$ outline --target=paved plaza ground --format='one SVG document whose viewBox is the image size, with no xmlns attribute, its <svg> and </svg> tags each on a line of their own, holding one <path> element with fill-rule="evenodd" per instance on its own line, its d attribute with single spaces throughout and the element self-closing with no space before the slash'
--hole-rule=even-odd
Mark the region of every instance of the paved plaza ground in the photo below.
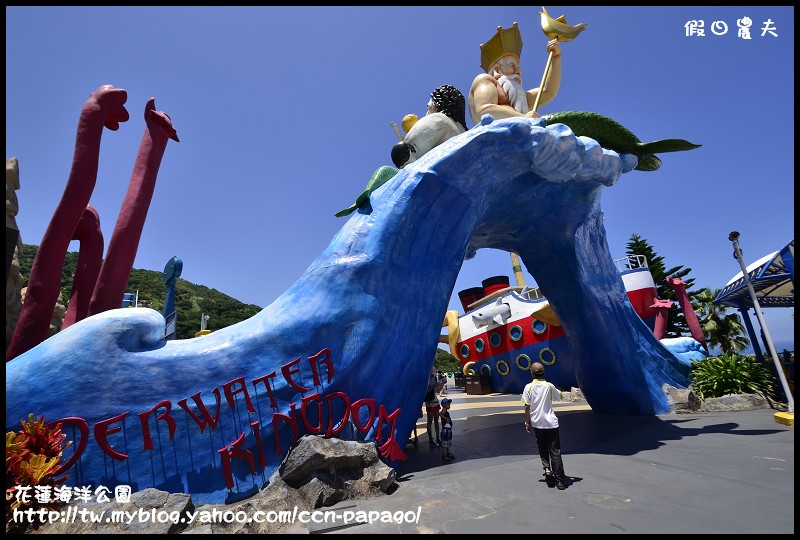
<svg viewBox="0 0 800 540">
<path fill-rule="evenodd" d="M 407 446 L 408 459 L 398 470 L 400 487 L 389 495 L 365 501 L 343 501 L 333 509 L 360 511 L 419 511 L 419 523 L 390 524 L 378 523 L 333 527 L 327 524 L 311 529 L 311 533 L 583 533 L 725 533 L 794 534 L 794 428 L 775 422 L 773 409 L 717 413 L 670 414 L 655 416 L 622 416 L 594 414 L 587 404 L 559 402 L 554 405 L 561 424 L 562 455 L 570 484 L 564 492 L 546 486 L 533 435 L 526 434 L 523 423 L 523 408 L 518 395 L 468 395 L 458 390 L 449 394 L 454 422 L 453 462 L 442 462 L 439 448 L 430 447 L 423 418 L 418 425 L 419 447 Z"/>
</svg>

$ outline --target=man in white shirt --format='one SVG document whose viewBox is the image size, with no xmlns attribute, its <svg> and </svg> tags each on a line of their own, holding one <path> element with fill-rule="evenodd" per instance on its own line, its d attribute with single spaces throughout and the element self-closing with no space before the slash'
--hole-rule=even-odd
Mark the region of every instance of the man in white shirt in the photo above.
<svg viewBox="0 0 800 540">
<path fill-rule="evenodd" d="M 551 488 L 553 484 L 560 490 L 566 489 L 566 478 L 562 461 L 558 418 L 555 414 L 552 407 L 552 401 L 560 399 L 561 395 L 559 390 L 555 386 L 544 379 L 545 370 L 544 365 L 538 362 L 533 362 L 530 369 L 534 380 L 523 389 L 522 400 L 525 404 L 525 429 L 529 433 L 533 430 L 544 470 L 545 480 Z"/>
</svg>

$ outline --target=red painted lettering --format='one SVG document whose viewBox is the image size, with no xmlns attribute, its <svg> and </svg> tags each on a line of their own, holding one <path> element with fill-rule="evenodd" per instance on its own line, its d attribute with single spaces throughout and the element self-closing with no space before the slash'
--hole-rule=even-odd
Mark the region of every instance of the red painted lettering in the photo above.
<svg viewBox="0 0 800 540">
<path fill-rule="evenodd" d="M 270 400 L 270 404 L 273 409 L 277 409 L 277 405 L 273 390 L 269 382 L 269 379 L 274 378 L 276 375 L 275 371 L 273 371 L 268 374 L 257 378 L 252 380 L 254 388 L 258 382 L 263 382 L 267 391 Z"/>
<path fill-rule="evenodd" d="M 380 442 L 381 438 L 382 428 L 384 421 L 391 421 L 390 435 L 386 442 L 378 447 L 378 451 L 382 456 L 390 461 L 405 461 L 406 457 L 404 452 L 395 440 L 395 432 L 397 417 L 402 409 L 397 409 L 389 416 L 383 404 L 380 405 L 377 433 L 376 436 L 376 442 Z"/>
<path fill-rule="evenodd" d="M 291 426 L 293 434 L 292 440 L 290 444 L 290 447 L 299 439 L 299 432 L 296 417 L 296 405 L 293 401 L 290 405 L 291 416 L 289 416 L 276 412 L 273 415 L 272 421 L 276 444 L 276 455 L 281 457 L 282 453 L 279 432 L 278 420 L 282 420 L 286 422 Z"/>
<path fill-rule="evenodd" d="M 341 432 L 350 416 L 350 400 L 348 395 L 343 392 L 334 392 L 326 395 L 326 399 L 328 406 L 328 427 L 325 436 L 329 438 Z M 334 429 L 334 410 L 333 401 L 336 397 L 344 401 L 343 410 L 343 418 Z"/>
<path fill-rule="evenodd" d="M 302 393 L 308 392 L 309 388 L 301 386 L 294 381 L 291 374 L 299 374 L 300 370 L 298 365 L 301 359 L 300 356 L 294 360 L 288 363 L 281 367 L 282 373 L 288 384 Z M 295 370 L 292 370 L 292 366 L 296 368 Z"/>
<path fill-rule="evenodd" d="M 113 423 L 121 421 L 127 416 L 128 412 L 109 419 L 96 423 L 94 427 L 94 435 L 98 444 L 103 451 L 114 459 L 120 461 L 127 459 L 128 455 L 115 451 L 107 441 L 107 436 L 113 434 L 120 432 L 122 428 L 118 426 L 110 429 L 108 426 Z"/>
<path fill-rule="evenodd" d="M 72 425 L 76 427 L 80 434 L 80 441 L 69 459 L 53 472 L 55 478 L 70 468 L 80 457 L 85 449 L 88 442 L 89 435 L 88 430 L 88 424 L 83 418 L 75 417 L 68 417 L 47 424 L 51 426 L 61 423 L 63 433 L 63 425 Z M 56 481 L 56 484 L 61 483 Z"/>
<path fill-rule="evenodd" d="M 362 398 L 353 403 L 350 408 L 353 419 L 353 422 L 358 431 L 362 433 L 366 433 L 374 421 L 376 412 L 376 400 L 373 398 Z M 359 410 L 363 405 L 367 405 L 369 412 L 369 420 L 364 424 L 361 423 L 361 419 L 359 414 Z"/>
<path fill-rule="evenodd" d="M 260 428 L 260 424 L 257 420 L 250 423 L 250 425 L 252 430 L 256 441 L 259 458 L 259 466 L 262 468 L 266 467 L 267 462 L 261 436 Z"/>
<path fill-rule="evenodd" d="M 318 433 L 323 430 L 322 407 L 322 403 L 318 402 L 317 405 L 317 425 L 312 427 L 307 418 L 307 406 L 309 402 L 318 399 L 321 393 L 315 393 L 302 398 L 301 403 L 301 418 L 308 432 L 314 434 Z"/>
<path fill-rule="evenodd" d="M 331 349 L 325 348 L 318 353 L 310 357 L 309 360 L 312 372 L 314 385 L 318 386 L 321 385 L 318 363 L 324 363 L 327 368 L 327 383 L 330 383 L 333 377 L 334 371 L 334 366 L 331 357 Z"/>
<path fill-rule="evenodd" d="M 156 417 L 156 421 L 162 420 L 166 421 L 169 432 L 169 441 L 173 440 L 174 435 L 176 428 L 176 422 L 170 413 L 171 409 L 171 402 L 168 400 L 163 400 L 151 409 L 147 411 L 138 414 L 141 422 L 143 435 L 144 446 L 144 450 L 150 450 L 154 449 L 149 427 L 149 416 L 160 407 L 165 407 L 167 411 Z"/>
<path fill-rule="evenodd" d="M 253 406 L 246 388 L 244 378 L 241 377 L 223 384 L 223 387 L 226 399 L 232 410 L 235 409 L 235 403 L 233 396 L 238 393 L 243 393 L 249 412 L 256 412 Z M 232 391 L 231 387 L 238 382 L 241 386 L 238 390 Z"/>
<path fill-rule="evenodd" d="M 250 466 L 251 473 L 255 474 L 255 460 L 251 452 L 246 450 L 241 449 L 245 434 L 243 432 L 239 438 L 230 445 L 227 445 L 217 451 L 220 455 L 227 488 L 232 490 L 234 486 L 231 467 L 231 458 L 245 459 Z"/>
<path fill-rule="evenodd" d="M 397 418 L 401 410 L 400 408 L 396 409 L 391 415 L 388 415 L 386 409 L 382 403 L 379 410 L 379 417 L 376 438 L 377 443 L 381 441 L 381 434 L 384 421 L 385 422 L 391 422 L 390 431 L 390 438 L 393 440 L 396 426 Z"/>
<path fill-rule="evenodd" d="M 201 420 L 193 411 L 192 413 L 187 404 L 187 398 L 184 398 L 178 401 L 178 405 L 186 411 L 200 427 L 201 434 L 207 425 L 211 425 L 211 430 L 215 429 L 219 418 L 221 398 L 219 390 L 216 386 L 212 392 L 216 397 L 216 414 L 213 419 L 204 404 L 200 398 L 201 391 L 191 396 L 204 418 Z"/>
</svg>

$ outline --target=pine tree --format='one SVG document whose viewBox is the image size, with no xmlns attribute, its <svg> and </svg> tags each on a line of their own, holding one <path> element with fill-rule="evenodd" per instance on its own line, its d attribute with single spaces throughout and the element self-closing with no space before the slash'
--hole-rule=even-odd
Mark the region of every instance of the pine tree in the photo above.
<svg viewBox="0 0 800 540">
<path fill-rule="evenodd" d="M 658 298 L 663 300 L 668 299 L 673 301 L 673 305 L 669 310 L 665 338 L 671 338 L 691 335 L 681 307 L 677 304 L 675 292 L 665 279 L 670 276 L 679 278 L 687 283 L 686 290 L 690 300 L 701 291 L 691 291 L 695 279 L 685 277 L 691 272 L 691 268 L 683 268 L 683 266 L 677 266 L 667 269 L 664 262 L 664 258 L 658 255 L 649 243 L 638 235 L 634 233 L 627 244 L 627 255 L 641 255 L 645 256 L 656 287 Z"/>
</svg>

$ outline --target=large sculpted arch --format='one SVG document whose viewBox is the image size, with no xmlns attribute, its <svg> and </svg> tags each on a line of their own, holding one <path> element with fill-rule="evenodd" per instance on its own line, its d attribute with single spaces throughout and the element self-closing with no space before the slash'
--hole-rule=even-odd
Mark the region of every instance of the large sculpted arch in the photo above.
<svg viewBox="0 0 800 540">
<path fill-rule="evenodd" d="M 480 124 L 437 147 L 371 193 L 369 201 L 352 214 L 328 246 L 290 288 L 255 317 L 196 339 L 165 341 L 163 315 L 148 309 L 106 311 L 77 323 L 7 364 L 7 426 L 14 426 L 31 411 L 50 420 L 66 418 L 77 436 L 88 437 L 74 481 L 125 484 L 193 493 L 200 503 L 240 499 L 266 483 L 292 442 L 305 433 L 374 440 L 387 461 L 398 461 L 417 417 L 444 315 L 462 262 L 483 247 L 518 252 L 558 314 L 576 361 L 576 376 L 592 409 L 600 413 L 646 415 L 668 412 L 662 384 L 684 387 L 687 368 L 657 340 L 631 307 L 607 246 L 600 204 L 601 193 L 637 165 L 637 157 L 604 149 L 593 139 L 575 136 L 565 125 L 523 118 L 494 121 L 486 115 Z"/>
</svg>

